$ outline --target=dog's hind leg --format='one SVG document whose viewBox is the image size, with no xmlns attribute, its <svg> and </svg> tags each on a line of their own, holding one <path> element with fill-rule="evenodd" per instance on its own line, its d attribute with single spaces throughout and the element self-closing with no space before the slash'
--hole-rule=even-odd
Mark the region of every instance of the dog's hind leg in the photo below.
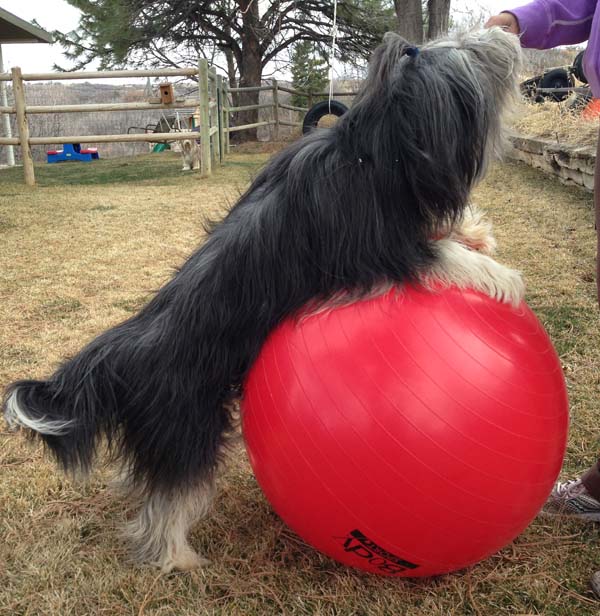
<svg viewBox="0 0 600 616">
<path fill-rule="evenodd" d="M 127 533 L 133 544 L 133 556 L 136 561 L 147 563 L 160 567 L 164 572 L 175 570 L 190 570 L 209 564 L 209 561 L 197 554 L 188 543 L 187 535 L 192 525 L 207 513 L 214 495 L 214 482 L 212 477 L 201 480 L 193 485 L 184 485 L 172 490 L 156 489 L 147 494 L 138 514 L 127 526 Z"/>
</svg>

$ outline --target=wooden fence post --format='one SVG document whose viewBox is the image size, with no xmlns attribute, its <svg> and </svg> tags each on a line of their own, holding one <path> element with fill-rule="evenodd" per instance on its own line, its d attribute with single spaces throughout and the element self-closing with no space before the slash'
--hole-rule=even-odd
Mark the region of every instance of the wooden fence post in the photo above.
<svg viewBox="0 0 600 616">
<path fill-rule="evenodd" d="M 230 153 L 230 135 L 229 131 L 230 125 L 230 108 L 229 87 L 227 83 L 223 90 L 224 103 L 223 107 L 224 111 L 225 142 L 225 153 L 228 154 Z"/>
<path fill-rule="evenodd" d="M 224 120 L 224 97 L 223 78 L 221 75 L 217 75 L 216 80 L 217 106 L 217 116 L 219 132 L 218 133 L 220 164 L 223 164 L 225 155 L 225 143 Z"/>
<path fill-rule="evenodd" d="M 273 99 L 274 125 L 274 140 L 277 141 L 279 140 L 279 131 L 280 127 L 279 118 L 279 111 L 278 88 L 278 83 L 277 79 L 272 79 L 273 91 Z"/>
<path fill-rule="evenodd" d="M 220 147 L 219 120 L 219 111 L 217 87 L 217 76 L 215 67 L 209 67 L 209 91 L 210 111 L 211 139 L 213 162 L 220 162 L 221 158 Z"/>
<path fill-rule="evenodd" d="M 210 119 L 209 106 L 209 88 L 208 63 L 205 58 L 199 58 L 198 69 L 199 105 L 201 148 L 201 172 L 202 176 L 206 176 L 210 175 L 212 170 L 211 159 Z"/>
<path fill-rule="evenodd" d="M 11 69 L 12 76 L 13 92 L 16 111 L 17 127 L 22 155 L 24 171 L 24 177 L 26 185 L 31 186 L 35 186 L 35 174 L 30 142 L 30 134 L 26 111 L 25 94 L 21 69 L 18 66 Z"/>
</svg>

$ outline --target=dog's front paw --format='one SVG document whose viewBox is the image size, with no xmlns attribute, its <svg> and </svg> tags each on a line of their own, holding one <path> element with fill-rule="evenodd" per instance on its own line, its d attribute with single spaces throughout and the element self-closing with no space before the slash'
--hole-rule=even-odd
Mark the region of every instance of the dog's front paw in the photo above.
<svg viewBox="0 0 600 616">
<path fill-rule="evenodd" d="M 462 289 L 471 288 L 484 293 L 496 300 L 516 306 L 520 304 L 523 299 L 525 291 L 525 286 L 520 273 L 497 262 L 492 258 L 477 251 L 468 249 L 462 242 L 449 239 L 437 241 L 438 258 L 433 264 L 425 279 L 425 285 L 432 287 L 439 283 L 446 286 L 455 285 Z"/>
<path fill-rule="evenodd" d="M 523 301 L 525 293 L 525 285 L 520 272 L 507 267 L 498 263 L 491 259 L 487 259 L 486 267 L 484 269 L 485 275 L 478 280 L 476 286 L 482 291 L 497 300 L 512 305 L 516 307 Z"/>
</svg>

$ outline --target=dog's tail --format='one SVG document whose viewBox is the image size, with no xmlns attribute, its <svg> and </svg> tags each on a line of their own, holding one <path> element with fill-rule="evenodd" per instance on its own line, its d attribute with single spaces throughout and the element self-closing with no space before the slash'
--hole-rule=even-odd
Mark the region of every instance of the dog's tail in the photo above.
<svg viewBox="0 0 600 616">
<path fill-rule="evenodd" d="M 183 283 L 177 276 L 161 290 L 139 314 L 98 336 L 73 357 L 65 362 L 46 380 L 20 380 L 8 386 L 4 403 L 5 416 L 9 425 L 25 428 L 33 438 L 40 438 L 64 470 L 71 473 L 89 473 L 99 450 L 108 453 L 108 460 L 118 460 L 128 477 L 145 488 L 171 490 L 190 481 L 208 477 L 218 462 L 225 436 L 232 430 L 231 413 L 224 405 L 233 397 L 231 384 L 240 382 L 227 366 L 227 346 L 214 344 L 208 332 L 225 330 L 215 319 L 222 318 L 223 310 L 198 312 L 192 292 L 190 274 Z M 176 301 L 175 289 L 184 288 L 183 299 Z"/>
<path fill-rule="evenodd" d="M 125 366 L 133 364 L 129 342 L 135 339 L 135 317 L 98 336 L 73 357 L 62 363 L 47 380 L 18 380 L 7 387 L 3 405 L 5 418 L 9 426 L 25 428 L 32 438 L 39 438 L 53 454 L 61 467 L 68 472 L 89 471 L 100 443 L 106 443 L 113 454 L 117 452 L 121 441 L 120 409 L 119 400 L 123 401 L 123 393 L 127 388 L 125 384 Z"/>
<path fill-rule="evenodd" d="M 4 405 L 5 418 L 9 426 L 14 428 L 21 427 L 30 431 L 30 436 L 40 438 L 54 455 L 62 468 L 66 471 L 89 471 L 101 436 L 105 435 L 110 442 L 116 433 L 117 420 L 114 405 L 107 404 L 103 405 L 99 404 L 99 398 L 105 393 L 98 390 L 99 382 L 94 378 L 75 383 L 64 375 L 64 367 L 48 380 L 22 380 L 11 384 L 7 390 Z M 106 387 L 106 383 L 99 388 Z"/>
<path fill-rule="evenodd" d="M 72 431 L 75 424 L 74 420 L 62 417 L 57 409 L 53 408 L 52 402 L 53 394 L 49 381 L 26 380 L 17 382 L 9 387 L 4 404 L 5 412 L 5 417 L 10 427 L 24 427 L 42 436 L 56 437 L 66 435 Z"/>
</svg>

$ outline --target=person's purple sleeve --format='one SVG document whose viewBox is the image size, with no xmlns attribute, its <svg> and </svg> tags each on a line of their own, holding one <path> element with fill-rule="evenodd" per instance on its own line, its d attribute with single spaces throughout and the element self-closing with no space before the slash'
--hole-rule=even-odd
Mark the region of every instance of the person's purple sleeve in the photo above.
<svg viewBox="0 0 600 616">
<path fill-rule="evenodd" d="M 515 16 L 519 23 L 522 45 L 529 48 L 546 49 L 561 45 L 570 45 L 582 42 L 589 38 L 592 22 L 596 8 L 597 0 L 533 0 L 535 1 L 521 7 L 507 11 Z"/>
</svg>

